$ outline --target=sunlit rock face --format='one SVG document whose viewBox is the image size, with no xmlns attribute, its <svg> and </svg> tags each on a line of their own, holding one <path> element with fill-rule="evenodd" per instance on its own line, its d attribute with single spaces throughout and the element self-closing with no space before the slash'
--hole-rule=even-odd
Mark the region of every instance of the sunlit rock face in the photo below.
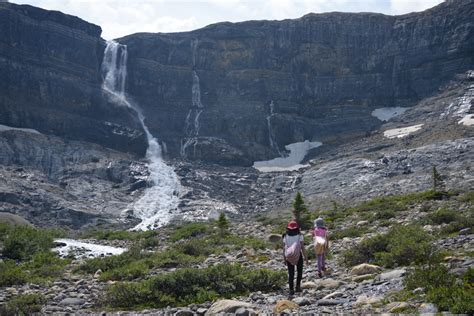
<svg viewBox="0 0 474 316">
<path fill-rule="evenodd" d="M 0 124 L 20 128 L 30 128 L 46 134 L 51 134 L 69 139 L 89 141 L 123 151 L 144 155 L 146 148 L 146 138 L 137 119 L 127 108 L 111 106 L 103 94 L 101 87 L 102 81 L 100 65 L 105 47 L 104 41 L 100 38 L 101 30 L 99 26 L 88 23 L 78 18 L 55 11 L 48 11 L 29 6 L 21 6 L 10 3 L 0 3 Z"/>
<path fill-rule="evenodd" d="M 126 90 L 144 107 L 150 129 L 165 141 L 171 155 L 226 164 L 247 164 L 280 156 L 286 145 L 306 140 L 319 141 L 330 147 L 361 136 L 384 123 L 371 113 L 378 108 L 409 107 L 417 101 L 434 93 L 457 74 L 466 71 L 473 63 L 474 40 L 472 35 L 473 3 L 469 1 L 452 1 L 423 12 L 399 16 L 365 13 L 356 14 L 348 13 L 310 14 L 299 19 L 279 21 L 252 21 L 240 23 L 218 23 L 193 32 L 164 34 L 137 33 L 118 40 L 129 46 L 129 79 Z M 189 132 L 190 112 L 192 121 L 199 126 L 198 138 Z M 193 102 L 196 88 L 199 88 L 200 103 Z M 200 80 L 196 87 L 196 74 Z"/>
<path fill-rule="evenodd" d="M 472 1 L 450 1 L 427 11 L 399 16 L 365 13 L 342 13 L 310 14 L 298 19 L 279 21 L 253 21 L 238 23 L 218 23 L 193 32 L 162 34 L 137 33 L 117 40 L 129 48 L 128 71 L 125 93 L 142 107 L 150 132 L 159 138 L 166 158 L 177 157 L 227 165 L 251 166 L 255 161 L 269 160 L 284 155 L 286 145 L 306 141 L 323 143 L 321 151 L 361 137 L 384 123 L 371 113 L 380 108 L 409 107 L 417 101 L 433 94 L 456 75 L 470 69 L 474 61 L 473 17 L 474 5 Z M 17 128 L 28 128 L 70 139 L 94 142 L 107 147 L 144 156 L 147 148 L 146 136 L 136 115 L 128 108 L 113 105 L 101 89 L 102 77 L 100 66 L 105 48 L 100 27 L 61 13 L 7 3 L 0 3 L 0 124 Z"/>
</svg>

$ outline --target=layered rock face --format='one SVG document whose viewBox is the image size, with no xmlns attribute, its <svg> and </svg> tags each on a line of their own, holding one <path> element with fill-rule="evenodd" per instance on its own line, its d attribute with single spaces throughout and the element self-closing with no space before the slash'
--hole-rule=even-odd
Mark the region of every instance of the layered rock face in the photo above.
<svg viewBox="0 0 474 316">
<path fill-rule="evenodd" d="M 71 139 L 93 142 L 123 151 L 136 153 L 142 155 L 146 149 L 146 140 L 135 114 L 124 108 L 120 108 L 109 104 L 101 89 L 101 79 L 100 66 L 105 46 L 104 41 L 100 38 L 101 28 L 77 18 L 54 11 L 47 11 L 29 6 L 22 6 L 6 3 L 0 3 L 0 124 L 16 127 L 26 127 L 35 129 L 41 132 Z"/>
<path fill-rule="evenodd" d="M 424 12 L 398 16 L 366 13 L 356 14 L 344 13 L 310 14 L 295 20 L 273 21 L 254 21 L 239 23 L 220 23 L 187 33 L 154 34 L 142 33 L 131 35 L 118 40 L 129 47 L 129 76 L 127 90 L 145 110 L 148 127 L 165 142 L 171 155 L 226 164 L 248 164 L 255 160 L 276 156 L 287 144 L 308 139 L 332 145 L 358 137 L 379 126 L 381 122 L 370 115 L 375 108 L 394 106 L 408 106 L 434 93 L 457 73 L 465 72 L 474 63 L 474 38 L 473 33 L 474 5 L 473 1 L 450 1 Z"/>
</svg>

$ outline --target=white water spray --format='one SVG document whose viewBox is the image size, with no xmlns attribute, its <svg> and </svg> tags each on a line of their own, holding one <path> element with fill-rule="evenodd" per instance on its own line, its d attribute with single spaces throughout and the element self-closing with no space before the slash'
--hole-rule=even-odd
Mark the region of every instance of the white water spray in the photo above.
<svg viewBox="0 0 474 316">
<path fill-rule="evenodd" d="M 146 230 L 161 226 L 169 222 L 172 216 L 171 211 L 176 210 L 179 200 L 178 196 L 180 189 L 180 183 L 172 167 L 166 165 L 162 159 L 162 150 L 157 139 L 151 134 L 145 123 L 145 118 L 140 108 L 126 97 L 125 92 L 125 83 L 127 72 L 126 64 L 127 62 L 127 47 L 114 41 L 109 41 L 105 50 L 102 66 L 101 65 L 104 78 L 103 84 L 103 88 L 109 95 L 111 99 L 115 104 L 129 107 L 135 111 L 146 134 L 148 145 L 146 157 L 149 161 L 149 182 L 151 182 L 151 187 L 147 188 L 141 198 L 133 203 L 130 207 L 134 211 L 134 215 L 143 221 L 132 229 L 136 230 Z"/>
<path fill-rule="evenodd" d="M 272 99 L 269 106 L 270 108 L 270 112 L 268 116 L 266 117 L 267 125 L 269 136 L 269 143 L 271 147 L 272 148 L 277 151 L 280 156 L 284 156 L 282 152 L 280 150 L 276 141 L 275 142 L 275 137 L 271 122 L 271 120 L 274 114 L 274 103 Z"/>
<path fill-rule="evenodd" d="M 198 139 L 200 127 L 199 119 L 204 107 L 201 101 L 200 79 L 196 71 L 194 69 L 192 72 L 192 107 L 189 111 L 186 117 L 184 131 L 186 138 L 182 140 L 182 144 L 180 152 L 181 156 L 185 158 L 187 148 L 192 145 L 194 148 L 193 153 L 194 157 L 196 153 L 196 147 L 198 143 Z M 192 40 L 191 43 L 193 69 L 196 65 L 196 53 L 198 44 L 198 40 Z"/>
</svg>

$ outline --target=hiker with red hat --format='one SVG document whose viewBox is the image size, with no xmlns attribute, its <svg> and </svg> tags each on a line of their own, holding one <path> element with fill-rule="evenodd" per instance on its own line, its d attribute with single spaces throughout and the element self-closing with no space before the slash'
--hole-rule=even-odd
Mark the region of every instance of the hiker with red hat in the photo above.
<svg viewBox="0 0 474 316">
<path fill-rule="evenodd" d="M 303 269 L 303 260 L 305 260 L 308 265 L 308 260 L 305 252 L 304 245 L 304 238 L 300 231 L 300 228 L 298 224 L 294 219 L 288 223 L 287 227 L 286 232 L 283 236 L 283 240 L 284 246 L 283 251 L 284 261 L 287 266 L 288 270 L 289 279 L 288 280 L 290 292 L 290 295 L 294 295 L 295 291 L 294 286 L 295 265 L 297 270 L 296 292 L 301 292 L 301 284 Z"/>
</svg>

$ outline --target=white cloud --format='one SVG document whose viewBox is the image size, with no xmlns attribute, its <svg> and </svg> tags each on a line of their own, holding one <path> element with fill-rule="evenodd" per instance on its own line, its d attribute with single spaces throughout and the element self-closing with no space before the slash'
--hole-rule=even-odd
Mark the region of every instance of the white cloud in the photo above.
<svg viewBox="0 0 474 316">
<path fill-rule="evenodd" d="M 401 14 L 413 11 L 420 11 L 442 2 L 441 0 L 252 0 L 201 0 L 197 1 L 185 0 L 47 0 L 12 0 L 12 2 L 29 4 L 78 16 L 83 19 L 101 26 L 103 30 L 103 37 L 107 39 L 115 38 L 138 32 L 171 32 L 188 31 L 221 21 L 229 21 L 233 22 L 260 19 L 266 19 L 273 20 L 300 17 L 311 12 L 319 13 L 332 11 L 355 12 L 379 12 L 387 14 Z"/>
<path fill-rule="evenodd" d="M 403 14 L 413 12 L 423 11 L 424 10 L 432 7 L 444 1 L 441 0 L 420 0 L 416 1 L 410 0 L 390 0 L 390 12 L 393 14 Z"/>
</svg>

